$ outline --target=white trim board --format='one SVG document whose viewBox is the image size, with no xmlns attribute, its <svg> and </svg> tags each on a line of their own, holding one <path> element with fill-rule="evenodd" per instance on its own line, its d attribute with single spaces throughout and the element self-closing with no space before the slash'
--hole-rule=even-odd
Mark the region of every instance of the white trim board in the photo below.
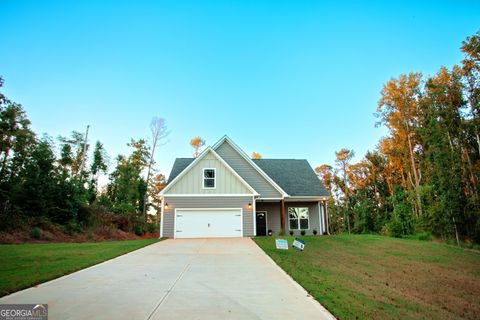
<svg viewBox="0 0 480 320">
<path fill-rule="evenodd" d="M 204 210 L 213 211 L 231 210 L 238 210 L 242 209 L 243 211 L 243 208 L 239 207 L 228 207 L 216 208 L 218 207 L 212 208 L 207 208 L 204 207 L 200 208 L 175 208 L 179 210 L 192 211 Z"/>
<path fill-rule="evenodd" d="M 285 202 L 305 201 L 309 201 L 314 202 L 326 200 L 328 199 L 327 197 L 317 196 L 298 196 L 296 197 L 291 197 L 285 198 Z"/>
<path fill-rule="evenodd" d="M 217 186 L 217 172 L 216 168 L 203 168 L 202 171 L 202 188 L 205 190 L 215 190 Z M 205 170 L 213 170 L 214 174 L 213 181 L 214 179 L 214 186 L 212 187 L 205 187 L 205 179 L 213 179 L 211 178 L 206 178 L 205 175 Z"/>
<path fill-rule="evenodd" d="M 167 194 L 162 196 L 164 197 L 162 198 L 182 197 L 252 197 L 252 194 Z"/>
<path fill-rule="evenodd" d="M 305 231 L 310 231 L 311 223 L 310 224 L 311 214 L 310 209 L 309 207 L 295 206 L 289 206 L 287 207 L 286 208 L 286 219 L 288 222 L 288 230 L 301 232 L 302 230 Z M 289 208 L 304 208 L 308 209 L 308 228 L 306 229 L 300 229 L 300 218 L 295 219 L 298 220 L 298 229 L 290 229 L 290 217 L 288 211 Z"/>
<path fill-rule="evenodd" d="M 326 200 L 330 197 L 328 196 L 290 196 L 287 198 L 321 198 L 325 200 Z"/>
<path fill-rule="evenodd" d="M 254 195 L 259 196 L 258 192 L 252 187 L 232 168 L 211 148 L 213 147 L 209 147 L 205 150 L 196 158 L 178 175 L 170 182 L 168 184 L 160 193 L 160 195 L 169 195 L 165 193 L 176 183 L 194 166 L 209 153 L 209 152 L 213 154 L 215 158 L 221 162 L 227 169 L 247 187 L 252 193 Z"/>
<path fill-rule="evenodd" d="M 225 141 L 229 143 L 235 151 L 236 151 L 259 173 L 283 196 L 281 197 L 288 197 L 288 194 L 272 179 L 257 165 L 255 164 L 253 160 L 248 157 L 243 150 L 239 147 L 226 135 L 225 135 L 216 143 L 211 147 L 215 150 Z"/>
<path fill-rule="evenodd" d="M 161 211 L 160 226 L 160 230 L 159 237 L 162 238 L 163 236 L 163 232 L 164 216 L 164 209 L 165 199 L 161 199 Z"/>
<path fill-rule="evenodd" d="M 252 208 L 253 224 L 253 235 L 256 236 L 256 204 L 255 198 L 253 195 L 252 200 Z"/>
</svg>

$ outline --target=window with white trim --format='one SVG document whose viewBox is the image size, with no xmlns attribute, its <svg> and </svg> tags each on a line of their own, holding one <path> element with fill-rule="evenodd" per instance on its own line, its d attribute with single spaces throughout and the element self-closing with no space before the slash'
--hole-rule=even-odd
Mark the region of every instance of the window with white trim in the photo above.
<svg viewBox="0 0 480 320">
<path fill-rule="evenodd" d="M 288 210 L 289 220 L 289 224 L 290 230 L 308 230 L 309 228 L 309 208 L 307 207 L 289 207 Z"/>
<path fill-rule="evenodd" d="M 216 169 L 214 168 L 204 168 L 203 171 L 203 188 L 206 189 L 214 189 L 216 186 Z"/>
</svg>

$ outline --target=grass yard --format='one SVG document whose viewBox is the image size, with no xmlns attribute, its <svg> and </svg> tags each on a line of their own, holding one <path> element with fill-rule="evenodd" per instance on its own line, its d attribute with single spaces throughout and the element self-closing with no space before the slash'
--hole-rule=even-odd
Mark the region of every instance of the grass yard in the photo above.
<svg viewBox="0 0 480 320">
<path fill-rule="evenodd" d="M 287 272 L 334 315 L 342 319 L 480 319 L 480 253 L 468 251 L 438 243 L 401 239 L 372 235 L 337 235 L 318 237 L 301 237 L 306 243 L 305 252 L 298 252 L 290 248 L 294 237 L 281 237 L 289 240 L 289 251 L 275 249 L 275 237 L 254 238 L 255 242 Z"/>
<path fill-rule="evenodd" d="M 111 241 L 91 243 L 62 243 L 40 244 L 22 244 L 0 245 L 0 297 L 11 293 L 85 268 L 99 263 L 159 241 L 158 239 L 147 239 L 145 240 Z"/>
</svg>

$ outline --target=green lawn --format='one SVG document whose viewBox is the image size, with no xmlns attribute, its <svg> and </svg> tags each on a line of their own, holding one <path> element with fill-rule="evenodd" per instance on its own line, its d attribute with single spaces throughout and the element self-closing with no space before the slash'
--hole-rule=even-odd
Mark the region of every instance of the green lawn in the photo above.
<svg viewBox="0 0 480 320">
<path fill-rule="evenodd" d="M 401 239 L 372 235 L 336 235 L 338 236 L 302 237 L 306 243 L 305 252 L 298 252 L 290 248 L 294 237 L 281 237 L 289 240 L 289 251 L 275 249 L 275 237 L 265 237 L 255 238 L 256 243 L 313 296 L 338 318 L 345 319 L 478 319 L 480 315 L 480 254 L 437 243 Z"/>
<path fill-rule="evenodd" d="M 159 241 L 158 239 L 147 239 L 145 240 L 111 241 L 92 243 L 62 243 L 40 244 L 22 244 L 0 245 L 0 297 L 8 294 L 73 272 L 99 263 L 104 261 Z"/>
</svg>

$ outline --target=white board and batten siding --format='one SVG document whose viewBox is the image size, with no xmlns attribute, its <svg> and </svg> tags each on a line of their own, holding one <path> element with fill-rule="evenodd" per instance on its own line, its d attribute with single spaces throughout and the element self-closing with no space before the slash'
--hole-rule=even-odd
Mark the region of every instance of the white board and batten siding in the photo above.
<svg viewBox="0 0 480 320">
<path fill-rule="evenodd" d="M 244 183 L 240 180 L 219 160 L 211 153 L 208 153 L 184 175 L 168 190 L 167 194 L 208 194 L 212 195 L 219 194 L 250 194 L 252 193 Z M 203 169 L 210 168 L 215 169 L 216 179 L 214 189 L 203 189 Z"/>
</svg>

